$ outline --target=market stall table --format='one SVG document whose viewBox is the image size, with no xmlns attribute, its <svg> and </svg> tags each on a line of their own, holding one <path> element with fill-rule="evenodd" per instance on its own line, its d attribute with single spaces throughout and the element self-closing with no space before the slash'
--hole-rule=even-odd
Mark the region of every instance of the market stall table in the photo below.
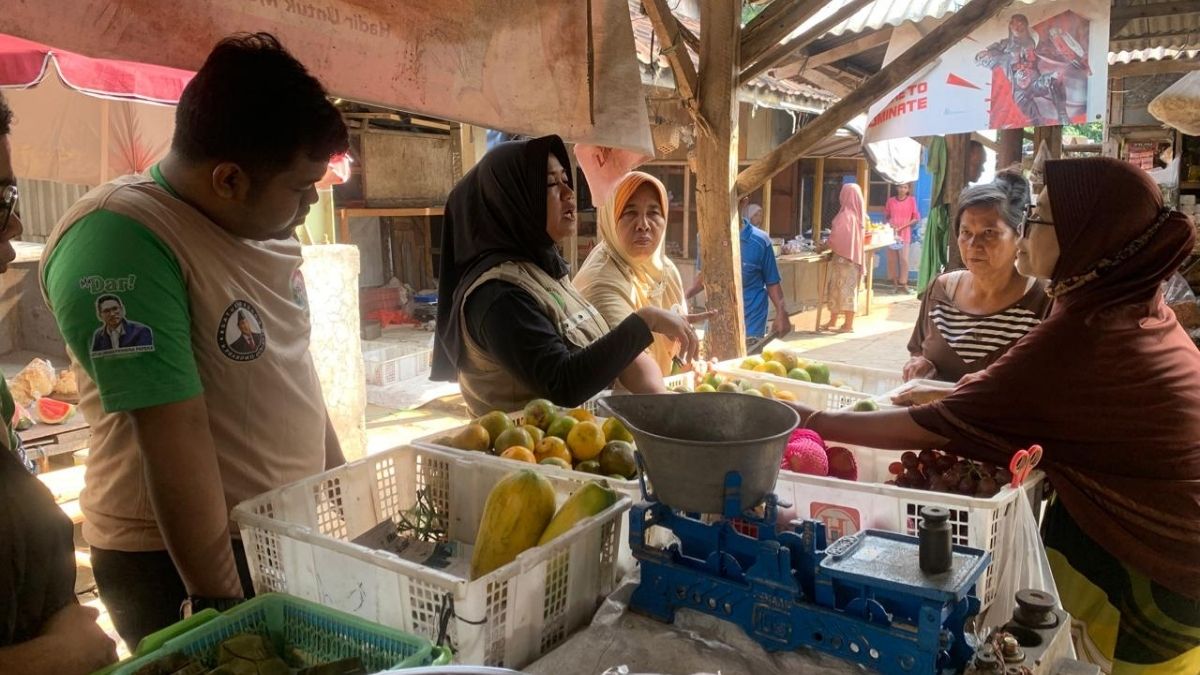
<svg viewBox="0 0 1200 675">
<path fill-rule="evenodd" d="M 817 311 L 813 332 L 819 332 L 826 300 L 828 268 L 832 252 L 826 251 L 819 253 L 810 251 L 805 253 L 779 256 L 777 260 L 783 272 L 784 266 L 817 265 Z M 865 303 L 862 315 L 869 315 L 873 296 L 873 278 L 874 272 L 873 257 L 874 253 L 893 244 L 895 240 L 881 239 L 864 245 L 864 258 L 867 262 L 865 292 Z M 804 275 L 798 272 L 787 276 L 784 282 L 784 295 L 789 305 L 794 305 L 802 297 L 799 293 Z"/>
</svg>

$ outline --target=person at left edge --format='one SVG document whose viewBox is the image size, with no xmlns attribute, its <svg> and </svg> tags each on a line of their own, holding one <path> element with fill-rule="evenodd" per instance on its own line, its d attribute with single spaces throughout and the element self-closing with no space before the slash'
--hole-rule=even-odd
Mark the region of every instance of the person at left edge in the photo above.
<svg viewBox="0 0 1200 675">
<path fill-rule="evenodd" d="M 97 609 L 79 604 L 75 593 L 76 571 L 73 524 L 56 503 L 53 494 L 31 473 L 36 465 L 29 461 L 11 421 L 16 408 L 4 377 L 0 374 L 0 673 L 21 673 L 25 675 L 85 675 L 116 661 L 116 645 L 96 623 Z M 18 212 L 19 194 L 11 159 L 9 137 L 13 115 L 0 92 L 0 275 L 17 256 L 11 241 L 20 238 L 23 228 Z"/>
<path fill-rule="evenodd" d="M 42 261 L 42 289 L 64 336 L 80 377 L 81 410 L 94 431 L 81 502 L 98 590 L 120 635 L 132 649 L 144 635 L 179 620 L 181 605 L 225 607 L 252 593 L 244 552 L 229 523 L 230 509 L 242 500 L 344 463 L 309 352 L 310 327 L 300 278 L 301 248 L 291 235 L 318 198 L 313 184 L 324 176 L 330 157 L 348 151 L 348 131 L 321 84 L 268 33 L 234 35 L 219 42 L 180 98 L 171 150 L 146 176 L 126 176 L 90 191 L 67 212 L 51 234 Z M 93 352 L 98 295 L 110 292 L 123 303 L 125 319 L 145 324 L 153 334 L 149 345 Z M 248 354 L 233 349 L 242 316 L 253 318 L 264 341 Z"/>
</svg>

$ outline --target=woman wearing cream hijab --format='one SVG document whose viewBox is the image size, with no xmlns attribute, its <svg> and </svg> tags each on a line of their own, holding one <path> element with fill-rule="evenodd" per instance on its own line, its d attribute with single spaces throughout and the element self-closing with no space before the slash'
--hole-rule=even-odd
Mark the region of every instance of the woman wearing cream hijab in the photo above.
<svg viewBox="0 0 1200 675">
<path fill-rule="evenodd" d="M 665 186 L 656 178 L 646 173 L 637 171 L 628 173 L 617 185 L 612 195 L 598 211 L 600 242 L 589 254 L 573 282 L 584 298 L 598 310 L 611 325 L 616 325 L 640 308 L 649 306 L 686 312 L 683 286 L 678 269 L 663 253 L 669 201 Z M 668 338 L 657 335 L 648 351 L 664 375 L 669 375 L 678 345 Z M 695 321 L 704 317 L 688 317 Z"/>
</svg>

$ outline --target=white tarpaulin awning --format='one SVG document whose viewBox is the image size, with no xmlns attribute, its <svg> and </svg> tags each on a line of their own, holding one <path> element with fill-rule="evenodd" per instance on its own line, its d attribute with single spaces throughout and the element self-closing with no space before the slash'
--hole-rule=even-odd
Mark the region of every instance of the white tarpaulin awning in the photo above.
<svg viewBox="0 0 1200 675">
<path fill-rule="evenodd" d="M 444 0 L 427 3 L 386 3 L 367 0 L 207 0 L 203 2 L 163 2 L 152 0 L 43 0 L 39 2 L 8 2 L 0 16 L 0 31 L 94 57 L 120 59 L 190 70 L 199 69 L 213 44 L 228 34 L 244 31 L 270 31 L 336 95 L 353 100 L 529 135 L 556 133 L 570 141 L 653 152 L 627 5 L 619 2 L 540 0 Z"/>
</svg>

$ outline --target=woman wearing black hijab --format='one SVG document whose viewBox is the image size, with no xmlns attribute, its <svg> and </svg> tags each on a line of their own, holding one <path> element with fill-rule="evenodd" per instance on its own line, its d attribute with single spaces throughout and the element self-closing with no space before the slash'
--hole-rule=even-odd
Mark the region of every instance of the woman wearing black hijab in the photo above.
<svg viewBox="0 0 1200 675">
<path fill-rule="evenodd" d="M 433 368 L 434 380 L 458 381 L 469 408 L 477 416 L 493 410 L 515 411 L 534 398 L 545 398 L 561 405 L 576 406 L 617 381 L 635 393 L 664 392 L 660 370 L 644 352 L 657 332 L 682 343 L 681 354 L 694 358 L 699 344 L 685 316 L 655 308 L 645 308 L 611 328 L 573 287 L 568 278 L 568 267 L 555 246 L 575 232 L 576 218 L 569 158 L 560 137 L 547 137 L 503 143 L 492 149 L 450 192 L 442 236 L 438 315 Z"/>
</svg>

